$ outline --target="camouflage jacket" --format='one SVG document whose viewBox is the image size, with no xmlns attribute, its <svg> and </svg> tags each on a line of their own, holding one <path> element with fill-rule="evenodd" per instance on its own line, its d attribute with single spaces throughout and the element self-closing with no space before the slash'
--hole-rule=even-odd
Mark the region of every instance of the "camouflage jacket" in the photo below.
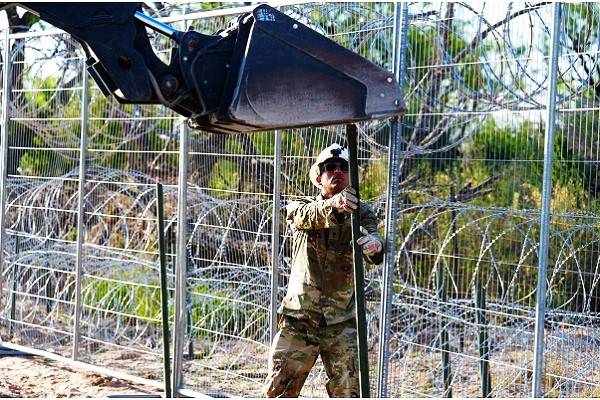
<svg viewBox="0 0 600 400">
<path fill-rule="evenodd" d="M 290 223 L 293 235 L 293 259 L 287 293 L 278 311 L 279 313 L 298 318 L 320 318 L 323 314 L 328 325 L 338 323 L 355 317 L 354 283 L 351 222 L 349 214 L 339 212 L 325 205 L 325 199 L 320 195 L 290 202 L 286 208 L 288 224 Z M 372 207 L 360 202 L 360 225 L 381 240 L 377 232 L 377 219 Z M 379 264 L 383 259 L 383 251 L 370 258 L 365 257 L 370 263 Z"/>
</svg>

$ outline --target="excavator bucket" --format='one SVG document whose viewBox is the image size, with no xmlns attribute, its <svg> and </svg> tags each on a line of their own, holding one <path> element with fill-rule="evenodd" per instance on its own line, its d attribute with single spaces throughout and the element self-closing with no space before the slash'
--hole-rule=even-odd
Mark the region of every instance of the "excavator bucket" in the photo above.
<svg viewBox="0 0 600 400">
<path fill-rule="evenodd" d="M 280 12 L 266 5 L 260 5 L 249 14 L 238 19 L 225 35 L 225 39 L 210 52 L 210 45 L 200 54 L 192 65 L 193 84 L 201 97 L 207 98 L 200 83 L 210 80 L 209 71 L 219 69 L 207 67 L 212 63 L 224 62 L 223 55 L 227 54 L 224 69 L 227 73 L 219 87 L 221 91 L 218 107 L 204 114 L 192 117 L 191 125 L 205 130 L 227 132 L 244 132 L 294 127 L 328 125 L 389 117 L 400 114 L 405 110 L 400 89 L 391 72 L 376 65 Z"/>
<path fill-rule="evenodd" d="M 391 73 L 267 5 L 260 5 L 233 21 L 228 28 L 213 35 L 207 35 L 192 31 L 180 32 L 141 13 L 141 3 L 116 2 L 112 3 L 33 2 L 19 4 L 39 14 L 42 19 L 68 32 L 81 43 L 87 55 L 88 70 L 104 94 L 114 96 L 120 103 L 149 104 L 163 104 L 189 119 L 191 126 L 214 132 L 246 132 L 284 128 L 338 124 L 388 117 L 403 113 L 404 107 L 400 90 Z M 172 50 L 170 62 L 166 65 L 155 53 L 147 36 L 147 27 L 166 35 L 177 43 Z M 14 3 L 0 3 L 1 10 Z"/>
</svg>

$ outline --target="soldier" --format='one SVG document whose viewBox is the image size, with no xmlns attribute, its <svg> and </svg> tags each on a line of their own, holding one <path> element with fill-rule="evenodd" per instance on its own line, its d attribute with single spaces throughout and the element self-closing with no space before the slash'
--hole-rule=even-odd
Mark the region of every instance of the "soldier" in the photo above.
<svg viewBox="0 0 600 400">
<path fill-rule="evenodd" d="M 356 193 L 349 185 L 348 151 L 338 144 L 333 144 L 322 151 L 311 168 L 309 176 L 313 184 L 321 190 L 320 195 L 290 202 L 286 208 L 287 218 L 293 233 L 293 260 L 287 293 L 279 309 L 279 330 L 274 339 L 270 353 L 266 391 L 266 397 L 298 397 L 305 381 L 319 354 L 329 377 L 326 386 L 329 397 L 359 397 L 358 360 L 350 214 L 358 207 Z M 357 240 L 367 261 L 376 264 L 381 263 L 383 258 L 383 244 L 377 232 L 377 218 L 372 208 L 361 202 L 359 207 L 361 231 L 365 234 Z"/>
</svg>

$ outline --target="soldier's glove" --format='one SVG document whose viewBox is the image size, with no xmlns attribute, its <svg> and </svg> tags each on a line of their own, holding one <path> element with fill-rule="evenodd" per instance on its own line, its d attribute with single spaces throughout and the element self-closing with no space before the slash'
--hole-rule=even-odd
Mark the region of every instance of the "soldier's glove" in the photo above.
<svg viewBox="0 0 600 400">
<path fill-rule="evenodd" d="M 369 234 L 365 228 L 361 226 L 360 229 L 364 236 L 362 236 L 355 242 L 362 247 L 363 254 L 370 257 L 378 253 L 382 250 L 382 245 L 378 238 L 373 235 Z"/>
<path fill-rule="evenodd" d="M 327 200 L 327 204 L 341 212 L 351 213 L 358 208 L 358 199 L 356 196 L 356 192 L 352 187 L 347 187 L 346 189 Z"/>
</svg>

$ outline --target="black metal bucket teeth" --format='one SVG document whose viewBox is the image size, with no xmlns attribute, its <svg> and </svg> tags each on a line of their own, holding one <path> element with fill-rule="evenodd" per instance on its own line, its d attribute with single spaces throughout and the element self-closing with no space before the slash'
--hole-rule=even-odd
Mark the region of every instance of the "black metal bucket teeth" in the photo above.
<svg viewBox="0 0 600 400">
<path fill-rule="evenodd" d="M 328 125 L 389 117 L 403 112 L 404 106 L 400 89 L 391 72 L 376 65 L 280 12 L 266 5 L 260 5 L 249 14 L 238 19 L 236 24 L 224 33 L 224 38 L 213 43 L 198 51 L 193 58 L 189 85 L 195 88 L 204 105 L 204 112 L 191 117 L 191 125 L 209 131 L 232 132 L 243 132 L 281 128 Z M 182 56 L 190 57 L 186 52 L 186 37 L 181 42 Z"/>
</svg>

